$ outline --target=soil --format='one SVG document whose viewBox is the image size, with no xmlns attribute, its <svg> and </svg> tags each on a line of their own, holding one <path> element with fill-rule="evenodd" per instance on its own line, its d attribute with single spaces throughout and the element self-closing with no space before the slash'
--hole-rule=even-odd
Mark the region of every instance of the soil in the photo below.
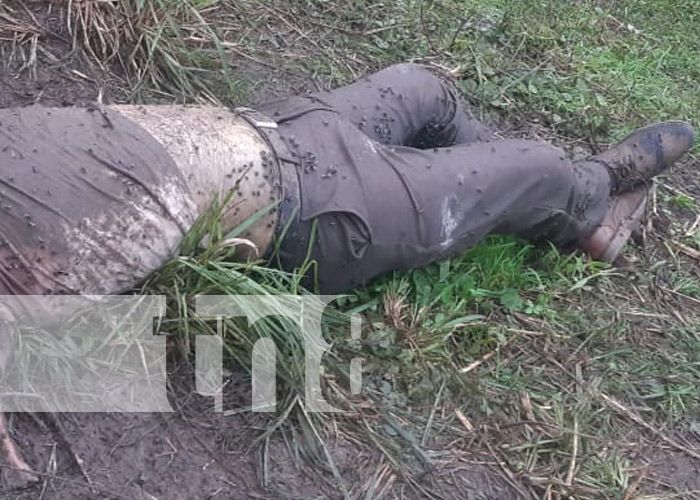
<svg viewBox="0 0 700 500">
<path fill-rule="evenodd" d="M 14 414 L 10 418 L 13 436 L 33 469 L 43 474 L 41 483 L 27 488 L 13 488 L 12 473 L 5 470 L 4 487 L 0 496 L 21 499 L 43 498 L 60 500 L 77 499 L 159 499 L 304 498 L 335 498 L 334 490 L 316 477 L 307 477 L 302 469 L 295 465 L 283 446 L 273 442 L 270 451 L 272 465 L 267 487 L 262 488 L 256 468 L 259 461 L 257 453 L 247 454 L 236 431 L 246 425 L 245 417 L 231 417 L 215 412 L 213 399 L 198 396 L 193 389 L 191 372 L 186 362 L 176 362 L 170 365 L 169 376 L 171 386 L 170 399 L 177 411 L 169 414 L 133 413 Z M 227 408 L 239 398 L 240 394 L 226 394 Z"/>
<path fill-rule="evenodd" d="M 327 499 L 341 498 L 330 474 L 308 465 L 315 457 L 293 457 L 282 439 L 272 439 L 268 448 L 269 470 L 266 486 L 262 485 L 261 459 L 260 450 L 249 451 L 250 437 L 243 436 L 241 430 L 264 426 L 264 421 L 254 422 L 250 412 L 229 416 L 214 411 L 214 400 L 196 394 L 193 388 L 193 374 L 188 363 L 181 360 L 169 364 L 169 397 L 176 411 L 170 414 L 134 413 L 8 414 L 12 435 L 31 467 L 42 474 L 42 481 L 32 486 L 17 486 L 11 471 L 4 470 L 0 497 L 26 500 L 41 498 L 53 500 L 92 499 L 116 500 L 137 499 L 151 500 L 230 499 L 248 498 L 265 499 Z M 520 498 L 517 492 L 493 469 L 476 461 L 445 460 L 452 465 L 438 468 L 421 480 L 427 484 L 438 485 L 445 498 L 467 498 L 475 500 L 499 500 Z M 380 457 L 362 450 L 350 442 L 338 439 L 329 443 L 334 460 L 344 481 L 350 488 L 363 486 L 377 471 Z M 224 393 L 225 409 L 243 408 L 250 397 L 241 374 L 233 373 L 226 386 L 242 388 Z M 391 481 L 388 488 L 389 497 L 419 498 L 398 481 Z"/>
<path fill-rule="evenodd" d="M 188 363 L 181 360 L 169 364 L 169 397 L 176 411 L 168 414 L 153 413 L 8 414 L 12 435 L 32 468 L 42 474 L 42 481 L 36 485 L 16 487 L 12 471 L 4 470 L 0 497 L 23 499 L 45 498 L 58 500 L 79 499 L 164 499 L 168 500 L 262 498 L 337 498 L 337 493 L 330 483 L 313 473 L 308 476 L 303 465 L 292 459 L 283 444 L 273 440 L 269 448 L 270 464 L 267 485 L 263 487 L 259 471 L 260 457 L 258 451 L 248 452 L 246 438 L 240 436 L 239 429 L 250 428 L 249 415 L 226 416 L 214 410 L 214 400 L 197 395 L 193 387 L 193 374 Z M 226 392 L 224 404 L 227 409 L 246 407 L 245 385 L 240 384 L 240 375 L 235 374 L 227 381 L 229 386 L 244 389 Z M 349 466 L 357 455 L 354 451 L 348 454 L 336 453 L 339 463 Z M 345 466 L 344 476 L 350 477 L 352 470 Z"/>
</svg>

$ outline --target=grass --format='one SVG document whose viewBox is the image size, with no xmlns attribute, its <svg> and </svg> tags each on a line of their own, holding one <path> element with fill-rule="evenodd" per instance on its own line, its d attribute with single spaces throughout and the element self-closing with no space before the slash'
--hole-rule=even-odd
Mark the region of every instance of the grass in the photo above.
<svg viewBox="0 0 700 500">
<path fill-rule="evenodd" d="M 245 92 L 245 82 L 233 79 L 228 66 L 227 56 L 214 26 L 203 18 L 209 10 L 216 9 L 217 2 L 212 0 L 127 0 L 119 2 L 74 2 L 68 12 L 68 26 L 74 37 L 74 44 L 81 47 L 100 66 L 118 67 L 126 78 L 131 94 L 130 100 L 143 100 L 145 91 L 171 95 L 181 103 L 193 98 L 220 103 L 230 103 Z"/>
<path fill-rule="evenodd" d="M 661 179 L 654 190 L 651 222 L 643 232 L 645 247 L 628 250 L 626 267 L 613 268 L 509 238 L 492 238 L 460 257 L 421 269 L 382 277 L 342 299 L 325 319 L 326 339 L 335 346 L 325 363 L 324 391 L 328 400 L 353 412 L 350 416 L 311 415 L 303 411 L 303 339 L 277 318 L 249 326 L 227 319 L 224 332 L 230 361 L 250 372 L 250 352 L 259 338 L 273 338 L 278 349 L 279 402 L 277 415 L 255 419 L 256 443 L 267 451 L 270 438 L 280 436 L 318 467 L 345 497 L 374 498 L 396 478 L 420 498 L 461 497 L 443 488 L 458 476 L 463 457 L 488 464 L 493 479 L 509 485 L 517 497 L 595 499 L 694 498 L 695 493 L 676 487 L 673 476 L 654 476 L 659 463 L 687 457 L 700 403 L 697 387 L 700 382 L 700 271 L 692 250 L 700 250 L 698 219 L 700 185 L 692 163 Z M 393 62 L 415 60 L 452 71 L 461 90 L 478 115 L 511 135 L 546 138 L 581 156 L 649 121 L 675 118 L 700 123 L 700 35 L 693 1 L 551 0 L 388 0 L 380 5 L 366 0 L 210 1 L 130 0 L 116 3 L 75 2 L 71 24 L 76 43 L 103 65 L 119 68 L 128 82 L 132 99 L 201 100 L 235 104 L 286 93 L 335 86 Z M 215 332 L 215 325 L 192 315 L 191 300 L 195 294 L 260 294 L 305 293 L 296 277 L 257 265 L 232 263 L 231 248 L 220 248 L 215 208 L 183 247 L 182 255 L 148 282 L 143 290 L 169 296 L 168 331 L 180 331 L 187 343 L 192 335 Z M 361 484 L 348 484 L 330 444 L 336 436 L 380 454 L 377 470 L 390 470 L 389 477 L 373 470 Z M 349 394 L 348 369 L 351 358 L 363 360 L 364 386 L 360 397 Z M 351 313 L 363 314 L 363 339 L 350 341 L 346 327 Z M 217 235 L 206 250 L 194 245 L 206 233 Z"/>
<path fill-rule="evenodd" d="M 368 67 L 375 68 L 397 61 L 421 59 L 461 70 L 460 83 L 466 94 L 489 111 L 539 122 L 556 131 L 575 137 L 612 138 L 646 121 L 672 117 L 698 120 L 698 100 L 694 84 L 700 71 L 693 9 L 688 2 L 674 2 L 672 6 L 647 1 L 632 7 L 621 1 L 584 2 L 492 0 L 465 2 L 454 0 L 387 2 L 379 9 L 367 9 L 363 0 L 349 3 L 342 9 L 332 2 L 296 1 L 284 5 L 246 0 L 236 6 L 243 29 L 237 31 L 237 43 L 258 57 L 275 59 L 280 47 L 272 44 L 273 32 L 288 40 L 284 52 L 288 68 L 302 67 L 304 72 L 316 75 L 326 84 L 340 84 Z"/>
</svg>

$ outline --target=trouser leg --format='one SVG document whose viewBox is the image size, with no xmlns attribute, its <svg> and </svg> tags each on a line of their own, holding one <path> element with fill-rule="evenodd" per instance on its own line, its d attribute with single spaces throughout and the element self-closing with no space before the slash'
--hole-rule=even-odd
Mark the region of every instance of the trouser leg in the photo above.
<svg viewBox="0 0 700 500">
<path fill-rule="evenodd" d="M 562 246 L 571 245 L 592 232 L 602 220 L 609 203 L 610 181 L 607 171 L 595 164 L 571 163 L 559 149 L 540 142 L 509 140 L 496 143 L 463 145 L 434 152 L 405 148 L 382 152 L 372 171 L 394 172 L 385 176 L 374 175 L 368 167 L 364 187 L 371 192 L 365 199 L 369 216 L 367 232 L 358 229 L 358 219 L 351 214 L 327 213 L 318 218 L 319 239 L 313 256 L 318 260 L 321 291 L 335 293 L 366 282 L 373 277 L 392 270 L 414 268 L 461 253 L 489 234 L 514 234 L 533 240 L 546 240 Z"/>
<path fill-rule="evenodd" d="M 464 112 L 453 89 L 424 68 L 413 65 L 396 65 L 341 89 L 304 98 L 294 98 L 261 106 L 260 110 L 276 118 L 281 136 L 290 146 L 300 189 L 299 215 L 290 232 L 294 237 L 282 242 L 280 260 L 284 269 L 293 270 L 304 261 L 308 253 L 317 262 L 320 290 L 325 293 L 345 291 L 387 271 L 417 267 L 461 253 L 489 234 L 513 234 L 532 240 L 547 240 L 568 247 L 591 233 L 602 220 L 610 200 L 610 176 L 603 166 L 593 163 L 571 163 L 562 151 L 543 142 L 511 140 L 487 142 L 494 135 Z"/>
<path fill-rule="evenodd" d="M 425 149 L 380 144 L 369 138 L 339 112 L 328 108 L 312 108 L 297 99 L 277 108 L 281 135 L 289 140 L 296 159 L 301 196 L 300 217 L 294 229 L 298 237 L 282 244 L 282 267 L 292 271 L 304 261 L 310 248 L 312 258 L 317 261 L 320 290 L 325 293 L 336 293 L 366 282 L 373 277 L 392 270 L 414 268 L 458 254 L 490 234 L 514 234 L 533 240 L 549 240 L 561 246 L 572 245 L 592 232 L 603 218 L 609 203 L 610 177 L 606 169 L 595 163 L 571 163 L 562 151 L 543 142 L 514 140 L 461 144 L 450 147 Z M 311 236 L 315 223 L 316 237 Z"/>
<path fill-rule="evenodd" d="M 327 104 L 356 126 L 369 137 L 384 145 L 401 145 L 428 148 L 491 140 L 495 137 L 488 128 L 475 119 L 463 106 L 454 86 L 421 65 L 405 63 L 395 65 L 361 79 L 356 82 L 332 91 L 314 94 L 310 97 Z"/>
</svg>

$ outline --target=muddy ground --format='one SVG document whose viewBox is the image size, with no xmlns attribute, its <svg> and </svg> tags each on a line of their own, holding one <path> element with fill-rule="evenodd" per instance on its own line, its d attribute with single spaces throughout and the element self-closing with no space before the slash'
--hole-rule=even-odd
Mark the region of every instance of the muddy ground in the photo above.
<svg viewBox="0 0 700 500">
<path fill-rule="evenodd" d="M 192 387 L 189 366 L 186 362 L 174 361 L 169 365 L 170 399 L 176 412 L 168 414 L 145 413 L 139 414 L 108 413 L 90 414 L 13 414 L 10 419 L 12 434 L 32 467 L 43 474 L 41 483 L 27 488 L 13 488 L 13 477 L 9 471 L 5 472 L 4 491 L 0 492 L 0 497 L 24 499 L 178 499 L 280 498 L 333 498 L 334 490 L 312 474 L 307 476 L 301 464 L 295 464 L 284 448 L 276 443 L 271 443 L 269 483 L 263 488 L 259 472 L 260 454 L 246 450 L 246 443 L 236 431 L 250 424 L 244 417 L 226 417 L 214 411 L 213 400 L 196 395 Z M 244 408 L 245 401 L 239 400 L 238 390 L 226 393 L 226 408 Z M 237 380 L 235 374 L 228 382 L 234 388 Z M 241 385 L 241 394 L 245 393 L 245 387 Z"/>
</svg>

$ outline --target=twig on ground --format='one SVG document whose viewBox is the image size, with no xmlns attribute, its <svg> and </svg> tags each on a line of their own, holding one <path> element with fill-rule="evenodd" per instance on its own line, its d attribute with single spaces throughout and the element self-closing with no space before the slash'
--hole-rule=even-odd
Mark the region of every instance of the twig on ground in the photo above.
<svg viewBox="0 0 700 500">
<path fill-rule="evenodd" d="M 538 496 L 531 491 L 528 492 L 524 490 L 518 482 L 514 474 L 510 469 L 507 464 L 495 451 L 489 442 L 485 442 L 490 453 L 498 465 L 504 479 L 524 498 L 529 498 L 538 499 Z"/>
<path fill-rule="evenodd" d="M 656 183 L 674 194 L 695 202 L 695 197 L 687 192 L 678 188 L 662 182 L 657 179 L 655 182 Z"/>
<path fill-rule="evenodd" d="M 521 404 L 528 420 L 532 421 L 536 421 L 533 409 L 531 398 L 527 392 L 521 392 L 520 397 Z"/>
<path fill-rule="evenodd" d="M 460 370 L 460 373 L 466 374 L 474 370 L 479 367 L 483 364 L 487 362 L 495 356 L 505 344 L 499 346 L 496 350 L 487 353 L 477 360 L 466 367 Z"/>
<path fill-rule="evenodd" d="M 636 493 L 639 487 L 646 477 L 649 467 L 648 465 L 647 465 L 640 468 L 641 472 L 639 476 L 627 489 L 623 498 L 623 500 L 632 500 L 632 496 Z"/>
<path fill-rule="evenodd" d="M 658 187 L 656 183 L 654 183 L 652 189 L 651 188 L 652 200 L 652 212 L 654 216 L 658 216 Z"/>
<path fill-rule="evenodd" d="M 537 427 L 546 430 L 546 429 L 556 431 L 561 434 L 573 434 L 573 430 L 556 425 L 537 421 L 528 421 L 523 421 L 500 425 L 500 429 L 503 430 L 516 427 L 524 426 Z M 580 432 L 580 429 L 578 433 L 580 438 L 584 438 L 590 440 L 602 443 L 604 441 L 601 437 L 590 434 Z"/>
<path fill-rule="evenodd" d="M 610 408 L 641 426 L 653 434 L 661 439 L 666 443 L 677 450 L 682 452 L 700 461 L 700 453 L 682 445 L 673 439 L 667 436 L 660 430 L 645 421 L 639 416 L 631 410 L 613 398 L 603 393 L 599 393 L 600 396 Z"/>
<path fill-rule="evenodd" d="M 509 332 L 527 336 L 536 337 L 541 337 L 546 336 L 546 334 L 542 332 L 530 330 L 521 329 L 507 328 L 506 330 Z"/>
<path fill-rule="evenodd" d="M 700 300 L 682 293 L 672 290 L 662 286 L 659 286 L 659 289 L 665 292 L 675 295 L 684 299 L 695 303 L 700 304 Z"/>
<path fill-rule="evenodd" d="M 538 487 L 543 488 L 547 487 L 548 489 L 547 495 L 544 498 L 548 500 L 556 498 L 574 498 L 576 494 L 581 494 L 594 495 L 596 499 L 600 493 L 600 490 L 594 488 L 577 485 L 575 486 L 570 486 L 559 480 L 547 477 L 529 476 L 525 476 L 529 483 Z M 561 489 L 555 495 L 552 490 L 552 486 Z"/>
<path fill-rule="evenodd" d="M 98 491 L 94 487 L 93 482 L 84 465 L 84 461 L 83 460 L 74 449 L 71 443 L 68 439 L 62 424 L 54 413 L 48 413 L 48 416 L 63 445 L 68 451 L 70 455 L 87 484 L 89 490 L 93 495 L 97 495 Z"/>
<path fill-rule="evenodd" d="M 321 436 L 308 413 L 304 407 L 300 406 L 303 415 L 313 436 L 317 441 L 323 452 L 327 461 L 329 467 L 336 481 L 336 485 L 342 494 L 344 499 L 348 500 L 350 497 L 349 491 L 346 486 L 342 476 L 339 471 L 336 465 L 332 455 L 325 442 Z"/>
<path fill-rule="evenodd" d="M 426 446 L 434 420 L 435 416 L 443 391 L 445 387 L 445 382 L 443 382 L 438 392 L 433 406 L 430 413 L 421 441 L 421 446 Z"/>
<path fill-rule="evenodd" d="M 700 261 L 700 251 L 697 250 L 679 242 L 674 241 L 673 244 L 684 254 L 689 257 Z"/>
<path fill-rule="evenodd" d="M 274 65 L 255 57 L 247 53 L 239 48 L 239 44 L 223 41 L 218 41 L 219 45 L 252 62 L 271 69 L 278 69 Z M 183 40 L 206 44 L 215 44 L 213 40 L 209 40 L 192 35 L 190 35 Z"/>
<path fill-rule="evenodd" d="M 360 31 L 346 28 L 325 23 L 312 19 L 306 19 L 305 22 L 319 27 L 349 35 L 356 36 L 369 36 L 392 30 L 412 26 L 412 23 L 395 24 L 393 25 L 376 28 L 365 31 Z"/>
<path fill-rule="evenodd" d="M 85 487 L 85 484 L 81 481 L 75 480 L 68 477 L 44 473 L 34 471 L 32 472 L 41 478 L 57 480 L 67 484 L 73 485 L 79 487 Z M 122 500 L 130 500 L 134 497 L 122 495 L 122 493 L 112 490 L 100 485 L 95 485 L 99 491 L 98 493 L 106 497 Z M 5 464 L 0 464 L 0 469 L 16 471 L 19 469 Z"/>
<path fill-rule="evenodd" d="M 699 213 L 695 221 L 691 226 L 686 233 L 686 236 L 690 237 L 693 236 L 698 228 L 700 228 L 700 215 Z"/>
<path fill-rule="evenodd" d="M 574 417 L 574 422 L 572 442 L 572 451 L 571 460 L 565 483 L 568 486 L 573 486 L 574 479 L 576 468 L 578 455 L 579 441 L 579 425 L 578 418 Z"/>
<path fill-rule="evenodd" d="M 474 425 L 472 424 L 460 409 L 455 409 L 455 414 L 458 419 L 468 432 L 473 432 L 475 429 Z"/>
<path fill-rule="evenodd" d="M 464 374 L 471 372 L 490 360 L 500 352 L 504 348 L 508 346 L 516 339 L 523 335 L 533 335 L 538 336 L 543 335 L 538 332 L 534 332 L 527 330 L 523 330 L 509 329 L 508 331 L 515 333 L 516 335 L 506 340 L 497 346 L 496 349 L 485 354 L 475 361 L 466 367 L 459 370 L 459 373 Z"/>
<path fill-rule="evenodd" d="M 19 478 L 24 482 L 31 483 L 39 481 L 39 476 L 26 462 L 23 458 L 17 446 L 9 435 L 7 421 L 4 412 L 0 412 L 0 446 L 4 460 L 9 464 L 9 469 L 17 471 Z"/>
</svg>

